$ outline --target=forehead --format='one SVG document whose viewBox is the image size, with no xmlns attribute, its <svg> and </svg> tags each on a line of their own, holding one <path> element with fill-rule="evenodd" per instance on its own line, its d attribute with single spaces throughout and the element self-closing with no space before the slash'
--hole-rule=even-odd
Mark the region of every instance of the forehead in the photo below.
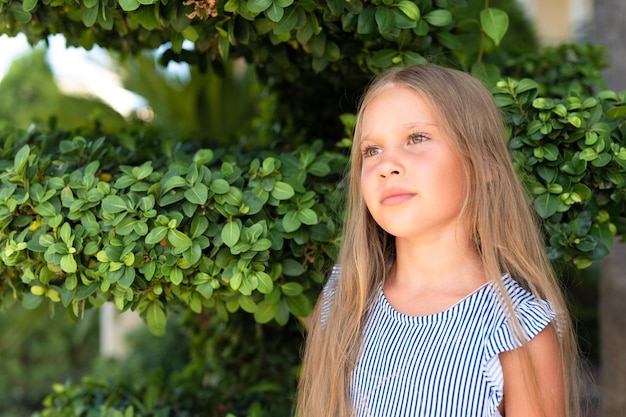
<svg viewBox="0 0 626 417">
<path fill-rule="evenodd" d="M 409 86 L 396 84 L 390 84 L 372 94 L 362 109 L 360 122 L 361 126 L 361 137 L 381 129 L 387 129 L 391 127 L 396 127 L 400 128 L 405 125 L 436 125 L 435 108 L 428 99 Z"/>
</svg>

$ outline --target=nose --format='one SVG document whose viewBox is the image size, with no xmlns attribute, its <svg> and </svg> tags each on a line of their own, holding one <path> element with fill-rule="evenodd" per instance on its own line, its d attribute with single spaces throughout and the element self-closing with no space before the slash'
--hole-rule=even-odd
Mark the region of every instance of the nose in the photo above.
<svg viewBox="0 0 626 417">
<path fill-rule="evenodd" d="M 395 175 L 400 175 L 404 173 L 404 166 L 397 152 L 389 151 L 383 153 L 383 154 L 378 167 L 378 174 L 380 178 L 387 178 L 391 177 Z"/>
</svg>

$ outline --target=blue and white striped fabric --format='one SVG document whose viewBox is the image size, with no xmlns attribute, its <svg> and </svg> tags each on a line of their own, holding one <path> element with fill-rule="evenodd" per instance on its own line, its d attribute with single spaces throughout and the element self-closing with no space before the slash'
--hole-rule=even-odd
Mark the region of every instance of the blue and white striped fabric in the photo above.
<svg viewBox="0 0 626 417">
<path fill-rule="evenodd" d="M 395 311 L 385 298 L 381 288 L 379 296 L 371 311 L 364 330 L 363 352 L 354 369 L 350 389 L 357 417 L 458 417 L 499 416 L 498 407 L 503 395 L 503 378 L 498 353 L 522 346 L 515 336 L 495 284 L 491 283 L 484 286 L 447 310 L 430 316 L 407 316 Z M 532 339 L 556 316 L 547 303 L 538 300 L 507 275 L 503 280 L 528 339 Z M 324 300 L 326 312 L 333 292 L 331 279 L 329 291 L 325 291 Z M 323 314 L 323 321 L 333 319 Z M 333 274 L 335 279 L 339 272 L 337 268 Z"/>
</svg>

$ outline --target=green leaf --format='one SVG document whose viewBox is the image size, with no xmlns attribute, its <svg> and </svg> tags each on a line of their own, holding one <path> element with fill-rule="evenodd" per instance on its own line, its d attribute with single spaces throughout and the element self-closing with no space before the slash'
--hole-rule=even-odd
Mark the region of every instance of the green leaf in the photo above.
<svg viewBox="0 0 626 417">
<path fill-rule="evenodd" d="M 212 297 L 214 289 L 210 283 L 206 283 L 204 284 L 199 285 L 196 287 L 196 291 L 206 298 L 209 299 Z"/>
<path fill-rule="evenodd" d="M 258 323 L 262 324 L 267 323 L 273 319 L 274 319 L 278 311 L 279 307 L 279 303 L 270 303 L 264 300 L 257 305 L 257 308 L 254 314 L 254 318 Z"/>
<path fill-rule="evenodd" d="M 345 0 L 328 0 L 326 4 L 327 4 L 328 8 L 333 16 L 339 16 L 342 14 L 345 4 Z"/>
<path fill-rule="evenodd" d="M 308 209 L 303 209 L 298 211 L 297 214 L 297 218 L 304 224 L 309 225 L 313 225 L 317 224 L 318 220 L 317 214 L 312 209 L 306 208 Z"/>
<path fill-rule="evenodd" d="M 413 1 L 407 0 L 401 0 L 397 5 L 398 8 L 409 18 L 416 21 L 420 19 L 421 15 L 420 11 L 417 5 Z"/>
<path fill-rule="evenodd" d="M 376 22 L 379 29 L 380 33 L 384 34 L 386 33 L 390 33 L 394 30 L 395 24 L 394 26 L 395 21 L 391 7 L 380 6 L 376 9 L 375 18 Z"/>
<path fill-rule="evenodd" d="M 159 243 L 161 241 L 167 236 L 168 232 L 168 228 L 163 226 L 156 226 L 149 232 L 145 239 L 146 244 L 152 245 L 155 244 Z"/>
<path fill-rule="evenodd" d="M 228 0 L 226 4 L 224 6 L 224 11 L 231 13 L 237 11 L 240 5 L 240 1 L 238 0 Z"/>
<path fill-rule="evenodd" d="M 144 276 L 146 280 L 151 281 L 153 277 L 156 270 L 156 262 L 148 261 L 143 264 L 140 269 L 139 269 Z"/>
<path fill-rule="evenodd" d="M 137 13 L 139 24 L 144 28 L 149 31 L 157 29 L 161 24 L 160 18 L 158 14 L 159 8 L 155 6 L 151 7 L 144 7 L 139 9 Z"/>
<path fill-rule="evenodd" d="M 287 233 L 293 232 L 300 228 L 302 223 L 298 216 L 299 212 L 294 210 L 286 213 L 282 220 L 282 224 L 284 229 Z"/>
<path fill-rule="evenodd" d="M 235 244 L 239 242 L 241 231 L 240 225 L 236 221 L 232 221 L 225 224 L 223 228 L 221 234 L 222 239 L 225 244 L 231 249 Z"/>
<path fill-rule="evenodd" d="M 486 8 L 480 11 L 480 18 L 481 26 L 484 32 L 489 38 L 493 40 L 496 45 L 498 45 L 508 30 L 509 20 L 508 14 L 501 9 L 493 8 Z"/>
<path fill-rule="evenodd" d="M 302 275 L 306 271 L 302 264 L 293 259 L 286 259 L 281 262 L 283 267 L 283 271 L 284 275 L 289 276 L 293 276 L 293 277 Z"/>
<path fill-rule="evenodd" d="M 209 225 L 209 221 L 204 215 L 198 215 L 193 217 L 190 227 L 190 234 L 193 239 L 201 235 L 208 229 Z"/>
<path fill-rule="evenodd" d="M 416 52 L 412 51 L 407 51 L 403 54 L 404 62 L 407 65 L 413 65 L 424 64 L 428 63 L 427 59 L 422 55 Z"/>
<path fill-rule="evenodd" d="M 168 240 L 173 247 L 178 248 L 188 248 L 192 246 L 192 241 L 187 235 L 180 231 L 176 229 L 170 229 L 167 234 Z"/>
<path fill-rule="evenodd" d="M 121 7 L 124 11 L 133 11 L 139 8 L 140 4 L 138 0 L 119 0 L 119 3 Z"/>
<path fill-rule="evenodd" d="M 281 292 L 287 296 L 296 296 L 302 294 L 303 290 L 303 289 L 302 285 L 296 282 L 288 282 L 280 286 Z"/>
<path fill-rule="evenodd" d="M 543 156 L 546 160 L 551 161 L 555 161 L 558 159 L 559 151 L 558 147 L 551 143 L 549 143 L 542 147 L 543 149 Z"/>
<path fill-rule="evenodd" d="M 620 106 L 608 110 L 607 112 L 607 116 L 611 118 L 621 118 L 625 116 L 626 116 L 626 106 Z"/>
<path fill-rule="evenodd" d="M 314 34 L 314 25 L 311 21 L 311 19 L 307 19 L 306 23 L 302 27 L 298 29 L 296 33 L 296 37 L 297 41 L 301 44 L 307 44 L 311 38 Z"/>
<path fill-rule="evenodd" d="M 114 20 L 112 17 L 111 9 L 106 6 L 103 1 L 103 6 L 100 13 L 98 13 L 98 23 L 101 28 L 107 31 L 112 31 L 114 24 Z"/>
<path fill-rule="evenodd" d="M 275 23 L 280 21 L 283 17 L 284 13 L 284 9 L 276 4 L 277 3 L 273 2 L 272 3 L 266 12 L 269 19 Z M 286 32 L 281 32 L 284 33 Z"/>
<path fill-rule="evenodd" d="M 593 264 L 592 260 L 585 256 L 578 256 L 573 259 L 573 261 L 577 268 L 582 270 L 587 268 Z"/>
<path fill-rule="evenodd" d="M 72 230 L 72 229 L 69 223 L 64 223 L 60 228 L 58 231 L 58 235 L 61 239 L 64 242 L 68 244 L 73 241 Z"/>
<path fill-rule="evenodd" d="M 243 279 L 243 274 L 240 272 L 236 272 L 231 278 L 229 284 L 232 289 L 236 291 L 239 289 L 242 283 Z"/>
<path fill-rule="evenodd" d="M 136 275 L 135 270 L 135 268 L 131 267 L 125 266 L 122 275 L 118 281 L 118 285 L 125 289 L 129 289 L 133 283 Z"/>
<path fill-rule="evenodd" d="M 62 270 L 67 273 L 75 273 L 77 270 L 77 264 L 72 254 L 66 254 L 61 257 L 60 265 Z"/>
<path fill-rule="evenodd" d="M 159 302 L 155 300 L 156 301 L 151 302 L 147 309 L 144 312 L 149 330 L 155 335 L 165 335 L 167 318 L 164 310 Z"/>
<path fill-rule="evenodd" d="M 535 81 L 531 79 L 525 78 L 521 80 L 520 81 L 515 89 L 516 93 L 520 94 L 527 91 L 539 88 L 539 84 Z"/>
<path fill-rule="evenodd" d="M 465 46 L 459 37 L 449 32 L 440 31 L 436 35 L 437 39 L 446 47 L 451 50 L 464 50 Z"/>
<path fill-rule="evenodd" d="M 216 194 L 224 194 L 228 192 L 230 188 L 229 184 L 226 180 L 222 179 L 216 179 L 212 181 L 210 186 L 210 190 Z"/>
<path fill-rule="evenodd" d="M 206 204 L 208 197 L 208 188 L 205 184 L 201 183 L 197 183 L 192 187 L 185 191 L 184 195 L 187 200 L 192 203 L 198 205 L 202 205 Z"/>
<path fill-rule="evenodd" d="M 277 22 L 273 29 L 275 34 L 281 34 L 288 33 L 295 28 L 298 22 L 298 14 L 297 10 L 294 6 L 293 8 L 289 9 L 285 15 Z"/>
<path fill-rule="evenodd" d="M 611 155 L 607 153 L 602 153 L 598 155 L 598 158 L 591 161 L 591 165 L 595 167 L 603 167 L 610 163 L 612 159 Z"/>
<path fill-rule="evenodd" d="M 329 41 L 328 41 L 326 45 L 326 49 L 324 54 L 324 58 L 329 62 L 334 62 L 338 61 L 341 57 L 341 51 L 339 47 L 335 42 Z"/>
<path fill-rule="evenodd" d="M 424 18 L 430 25 L 438 27 L 442 27 L 448 25 L 452 20 L 452 14 L 448 10 L 440 9 L 436 9 L 438 10 L 433 10 L 425 15 L 424 14 Z"/>
<path fill-rule="evenodd" d="M 198 263 L 200 260 L 202 256 L 202 249 L 200 245 L 196 243 L 193 243 L 191 247 L 183 253 L 183 257 L 190 265 L 194 265 Z"/>
<path fill-rule="evenodd" d="M 170 282 L 175 285 L 179 285 L 182 283 L 183 279 L 183 274 L 182 270 L 176 267 L 173 267 L 171 271 L 169 276 Z"/>
<path fill-rule="evenodd" d="M 99 8 L 97 4 L 95 4 L 97 5 L 91 8 L 83 8 L 82 11 L 82 18 L 83 22 L 86 27 L 91 27 L 97 22 Z"/>
<path fill-rule="evenodd" d="M 359 16 L 358 20 L 357 29 L 357 34 L 369 34 L 375 31 L 376 25 L 376 21 L 375 17 L 376 9 L 371 6 L 367 6 Z"/>
<path fill-rule="evenodd" d="M 22 307 L 28 310 L 33 310 L 35 309 L 43 302 L 44 298 L 43 296 L 36 295 L 30 292 L 29 292 L 24 295 L 24 296 L 22 300 Z"/>
<path fill-rule="evenodd" d="M 124 175 L 119 178 L 115 181 L 114 188 L 121 189 L 123 189 L 131 186 L 136 184 L 137 183 L 137 179 L 132 176 L 128 175 Z"/>
<path fill-rule="evenodd" d="M 295 192 L 292 186 L 286 183 L 287 182 L 277 181 L 274 185 L 274 187 L 270 193 L 272 197 L 278 200 L 286 200 L 294 196 Z"/>
<path fill-rule="evenodd" d="M 533 207 L 537 213 L 541 218 L 546 219 L 555 214 L 559 205 L 560 201 L 558 197 L 552 194 L 546 193 L 536 197 L 533 203 Z"/>
<path fill-rule="evenodd" d="M 24 0 L 22 6 L 24 11 L 29 12 L 33 10 L 36 7 L 38 0 Z"/>
<path fill-rule="evenodd" d="M 581 151 L 579 155 L 579 158 L 584 161 L 592 161 L 597 158 L 598 158 L 598 154 L 595 150 L 595 149 L 590 148 L 586 148 Z"/>
<path fill-rule="evenodd" d="M 270 276 L 266 273 L 262 271 L 254 273 L 258 281 L 258 285 L 257 287 L 259 291 L 264 294 L 270 294 L 274 288 L 274 284 Z"/>
<path fill-rule="evenodd" d="M 324 55 L 326 46 L 326 37 L 324 32 L 319 34 L 312 37 L 309 43 L 309 47 L 312 55 L 315 57 L 320 57 Z"/>
<path fill-rule="evenodd" d="M 154 169 L 151 164 L 151 162 L 147 162 L 138 167 L 134 167 L 132 170 L 133 175 L 137 180 L 141 180 L 147 178 L 154 170 Z"/>
<path fill-rule="evenodd" d="M 252 245 L 251 249 L 254 251 L 259 252 L 266 250 L 268 250 L 271 246 L 271 241 L 268 239 L 262 238 L 264 239 L 260 239 Z"/>
<path fill-rule="evenodd" d="M 125 202 L 121 197 L 114 195 L 109 195 L 102 200 L 102 207 L 105 212 L 110 213 L 118 213 L 124 211 L 128 209 Z"/>
<path fill-rule="evenodd" d="M 309 314 L 311 310 L 311 306 L 310 302 L 308 298 L 302 294 L 295 296 L 290 296 L 286 297 L 286 302 L 289 309 L 295 316 L 300 317 L 305 317 Z"/>
<path fill-rule="evenodd" d="M 95 293 L 98 289 L 100 285 L 100 283 L 96 281 L 86 286 L 80 286 L 77 291 L 76 300 L 79 301 L 83 300 L 89 297 Z"/>
<path fill-rule="evenodd" d="M 324 161 L 316 161 L 314 162 L 308 166 L 307 171 L 312 175 L 319 177 L 323 177 L 329 174 L 331 171 L 330 167 L 328 163 Z"/>
<path fill-rule="evenodd" d="M 567 119 L 570 124 L 577 128 L 580 128 L 582 124 L 582 119 L 578 116 L 568 116 Z"/>
<path fill-rule="evenodd" d="M 182 187 L 188 185 L 186 180 L 180 176 L 173 176 L 169 178 L 168 178 L 162 186 L 161 193 L 164 194 L 172 190 L 172 189 Z"/>
<path fill-rule="evenodd" d="M 45 217 L 54 217 L 57 213 L 57 211 L 53 205 L 49 202 L 45 201 L 35 206 L 35 211 L 39 214 Z"/>
<path fill-rule="evenodd" d="M 591 228 L 590 235 L 592 236 L 606 248 L 608 254 L 612 247 L 614 235 L 611 231 L 610 227 L 606 222 L 601 224 L 593 224 Z"/>
<path fill-rule="evenodd" d="M 19 22 L 25 24 L 30 22 L 32 18 L 32 14 L 29 12 L 23 10 L 22 7 L 17 6 L 18 3 L 15 3 L 16 6 L 9 9 L 10 14 Z"/>
<path fill-rule="evenodd" d="M 382 68 L 386 68 L 391 66 L 394 58 L 398 55 L 398 51 L 391 49 L 384 49 L 377 51 L 371 55 L 371 64 L 377 67 Z"/>
<path fill-rule="evenodd" d="M 247 4 L 247 8 L 251 13 L 256 14 L 260 13 L 268 9 L 272 4 L 272 0 L 249 0 Z"/>
<path fill-rule="evenodd" d="M 240 307 L 245 311 L 248 313 L 255 313 L 257 309 L 257 306 L 254 300 L 251 296 L 247 296 L 241 295 L 238 299 Z"/>
</svg>

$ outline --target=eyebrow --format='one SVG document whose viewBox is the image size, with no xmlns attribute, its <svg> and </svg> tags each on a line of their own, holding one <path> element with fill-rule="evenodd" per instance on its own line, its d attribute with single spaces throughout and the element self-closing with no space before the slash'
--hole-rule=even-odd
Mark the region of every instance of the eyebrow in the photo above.
<svg viewBox="0 0 626 417">
<path fill-rule="evenodd" d="M 435 127 L 439 127 L 439 125 L 435 123 L 415 123 L 411 122 L 413 123 L 409 123 L 402 125 L 401 130 L 404 131 L 410 131 L 422 128 L 428 127 L 430 128 Z M 372 135 L 373 134 L 369 134 L 365 135 L 360 135 L 359 142 L 362 143 L 371 139 L 369 139 Z"/>
</svg>

